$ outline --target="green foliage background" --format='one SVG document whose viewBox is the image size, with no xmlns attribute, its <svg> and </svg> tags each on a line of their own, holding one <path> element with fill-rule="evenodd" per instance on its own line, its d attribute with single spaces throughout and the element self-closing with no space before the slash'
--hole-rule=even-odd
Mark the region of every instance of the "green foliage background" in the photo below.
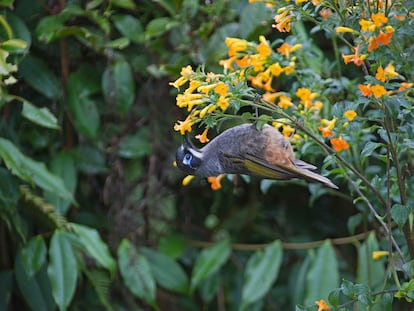
<svg viewBox="0 0 414 311">
<path fill-rule="evenodd" d="M 176 79 L 182 66 L 204 64 L 209 71 L 221 70 L 217 62 L 226 57 L 225 37 L 235 37 L 256 40 L 260 33 L 274 39 L 282 35 L 272 30 L 269 14 L 263 4 L 218 0 L 211 4 L 203 4 L 195 0 L 174 1 L 124 0 L 61 1 L 3 0 L 0 4 L 0 77 L 0 310 L 260 310 L 303 309 L 316 310 L 315 300 L 325 299 L 355 310 L 391 310 L 395 286 L 388 287 L 385 261 L 372 261 L 371 252 L 389 247 L 374 231 L 379 227 L 366 209 L 357 208 L 347 192 L 333 193 L 319 186 L 293 182 L 269 183 L 254 179 L 224 180 L 221 191 L 212 192 L 205 181 L 197 180 L 187 187 L 181 187 L 182 175 L 172 164 L 181 139 L 172 129 L 174 122 L 184 117 L 175 105 L 174 92 L 167 83 Z M 332 61 L 332 42 L 318 33 L 308 47 L 316 58 L 309 58 L 309 68 L 322 71 L 327 61 Z M 408 309 L 414 288 L 413 282 L 405 282 L 399 293 L 404 299 L 395 301 L 393 306 L 399 310 Z M 355 86 L 354 81 L 337 78 L 338 96 Z M 311 36 L 307 23 L 299 23 L 295 35 Z M 309 163 L 322 164 L 318 153 L 309 154 Z M 358 76 L 357 72 L 347 72 L 348 77 Z"/>
</svg>

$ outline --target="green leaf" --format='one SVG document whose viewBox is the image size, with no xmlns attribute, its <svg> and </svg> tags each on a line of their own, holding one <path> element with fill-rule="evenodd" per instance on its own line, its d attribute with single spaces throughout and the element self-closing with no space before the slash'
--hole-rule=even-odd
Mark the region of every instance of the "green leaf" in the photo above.
<svg viewBox="0 0 414 311">
<path fill-rule="evenodd" d="M 100 117 L 94 100 L 90 98 L 91 93 L 90 90 L 92 86 L 87 83 L 89 80 L 84 75 L 88 73 L 81 71 L 75 73 L 70 75 L 66 85 L 68 96 L 68 104 L 70 112 L 73 118 L 75 127 L 84 135 L 88 138 L 93 139 L 97 137 L 100 125 Z"/>
<path fill-rule="evenodd" d="M 74 193 L 76 188 L 77 183 L 77 179 L 76 158 L 73 152 L 61 151 L 61 152 L 54 154 L 50 162 L 50 168 L 51 172 L 62 178 L 63 182 L 70 193 Z M 56 207 L 56 210 L 59 215 L 65 215 L 70 207 L 71 202 L 58 196 L 54 193 L 46 191 L 44 195 L 45 199 Z"/>
<path fill-rule="evenodd" d="M 328 298 L 329 303 L 334 307 L 335 307 L 339 306 L 340 300 L 341 289 L 339 288 L 337 288 L 335 289 L 329 293 Z"/>
<path fill-rule="evenodd" d="M 57 310 L 52 296 L 52 292 L 51 287 L 47 274 L 46 263 L 41 268 L 33 277 L 29 277 L 26 272 L 23 266 L 22 260 L 22 256 L 21 252 L 18 252 L 15 259 L 14 272 L 17 283 L 20 291 L 25 301 L 30 308 L 35 311 L 50 311 Z"/>
<path fill-rule="evenodd" d="M 119 144 L 119 149 L 118 153 L 121 157 L 133 159 L 134 158 L 140 158 L 147 155 L 151 154 L 151 145 L 150 141 L 149 132 L 146 128 L 144 128 L 134 135 L 126 136 L 122 138 Z"/>
<path fill-rule="evenodd" d="M 189 281 L 187 276 L 181 266 L 175 261 L 169 257 L 159 252 L 157 252 L 148 248 L 140 248 L 139 252 L 143 254 L 147 259 L 152 271 L 152 273 L 157 283 L 162 287 L 168 290 L 179 293 L 187 294 L 189 289 Z"/>
<path fill-rule="evenodd" d="M 129 9 L 135 9 L 136 7 L 136 6 L 133 0 L 110 0 L 110 2 L 111 4 L 122 8 Z"/>
<path fill-rule="evenodd" d="M 11 270 L 4 270 L 0 271 L 0 310 L 8 310 L 10 303 L 10 298 L 12 297 L 13 285 L 13 270 L 9 269 Z"/>
<path fill-rule="evenodd" d="M 19 64 L 19 71 L 26 83 L 36 90 L 44 96 L 50 99 L 60 99 L 62 96 L 62 90 L 61 85 L 58 79 L 55 75 L 51 70 L 45 61 L 39 58 L 29 55 Z"/>
<path fill-rule="evenodd" d="M 8 7 L 8 8 L 12 9 L 13 7 L 14 0 L 0 0 L 0 6 L 4 7 Z"/>
<path fill-rule="evenodd" d="M 396 204 L 395 203 L 391 209 L 391 216 L 394 221 L 395 221 L 400 228 L 405 224 L 409 216 L 411 211 L 409 207 L 406 205 Z"/>
<path fill-rule="evenodd" d="M 79 224 L 71 223 L 70 225 L 78 237 L 83 247 L 85 252 L 87 253 L 92 257 L 104 267 L 114 274 L 116 270 L 116 263 L 109 251 L 108 246 L 104 243 L 96 229 L 90 228 Z"/>
<path fill-rule="evenodd" d="M 113 17 L 115 27 L 122 35 L 128 38 L 133 42 L 138 43 L 142 43 L 144 40 L 143 29 L 140 20 L 136 18 L 131 15 L 117 15 Z"/>
<path fill-rule="evenodd" d="M 1 47 L 5 50 L 9 52 L 14 53 L 18 52 L 27 48 L 28 45 L 27 42 L 21 39 L 11 39 L 1 43 Z"/>
<path fill-rule="evenodd" d="M 168 17 L 158 17 L 160 18 L 155 18 L 150 21 L 147 25 L 146 29 L 145 30 L 145 35 L 150 38 L 153 37 L 161 36 L 172 28 L 179 25 L 178 22 L 177 22 L 173 20 Z"/>
<path fill-rule="evenodd" d="M 200 282 L 198 286 L 199 292 L 201 297 L 204 302 L 208 303 L 213 299 L 217 292 L 220 282 L 219 270 Z"/>
<path fill-rule="evenodd" d="M 357 277 L 356 279 L 358 283 L 366 284 L 373 290 L 380 290 L 385 278 L 385 270 L 383 262 L 373 259 L 372 256 L 373 251 L 379 250 L 379 245 L 374 233 L 371 233 L 368 237 L 366 241 L 358 248 L 358 256 Z"/>
<path fill-rule="evenodd" d="M 22 115 L 27 119 L 33 122 L 34 123 L 47 128 L 56 129 L 60 129 L 60 127 L 57 123 L 57 120 L 55 116 L 51 113 L 49 109 L 45 107 L 41 108 L 39 108 L 33 105 L 27 101 L 24 101 L 23 104 Z"/>
<path fill-rule="evenodd" d="M 133 294 L 142 299 L 151 305 L 156 306 L 155 298 L 156 286 L 154 278 L 152 274 L 150 266 L 147 260 L 143 255 L 139 255 L 131 243 L 127 240 L 123 239 L 118 248 L 118 265 L 125 284 Z"/>
<path fill-rule="evenodd" d="M 385 145 L 381 143 L 377 143 L 369 141 L 366 144 L 361 152 L 361 156 L 363 157 L 367 157 L 371 155 L 375 150 L 376 149 Z"/>
<path fill-rule="evenodd" d="M 129 38 L 125 37 L 121 37 L 114 40 L 105 43 L 105 47 L 108 48 L 118 49 L 121 50 L 129 46 L 130 42 Z"/>
<path fill-rule="evenodd" d="M 79 146 L 76 152 L 76 157 L 78 161 L 77 162 L 79 170 L 85 173 L 90 174 L 104 173 L 108 171 L 108 169 L 106 166 L 106 162 L 105 155 L 98 149 L 89 145 Z"/>
<path fill-rule="evenodd" d="M 60 310 L 66 310 L 73 297 L 75 291 L 78 272 L 75 255 L 68 237 L 64 232 L 57 230 L 52 236 L 49 249 L 49 254 L 50 262 L 47 270 L 52 289 L 53 297 Z"/>
<path fill-rule="evenodd" d="M 107 67 L 103 75 L 102 80 L 102 87 L 105 99 L 108 104 L 114 106 L 120 114 L 124 114 L 128 112 L 134 102 L 135 98 L 135 85 L 133 77 L 131 68 L 128 62 L 120 60 Z"/>
<path fill-rule="evenodd" d="M 193 270 L 191 280 L 191 287 L 190 289 L 192 293 L 200 282 L 212 274 L 218 271 L 221 267 L 227 260 L 231 253 L 230 241 L 226 240 L 217 243 L 213 246 L 209 248 L 202 250 L 196 260 Z"/>
<path fill-rule="evenodd" d="M 330 291 L 334 288 L 338 287 L 339 281 L 339 276 L 337 260 L 334 250 L 330 242 L 327 239 L 317 251 L 308 273 L 305 286 L 306 286 L 307 294 L 305 300 L 305 305 L 313 304 L 317 300 L 324 299 L 326 300 Z"/>
<path fill-rule="evenodd" d="M 66 188 L 62 180 L 57 176 L 49 172 L 44 164 L 36 161 L 24 155 L 18 150 L 14 144 L 4 138 L 0 138 L 0 156 L 9 170 L 15 175 L 25 181 L 35 184 L 44 190 L 56 193 L 60 197 L 74 202 L 73 196 Z"/>
<path fill-rule="evenodd" d="M 263 251 L 256 251 L 249 259 L 244 274 L 244 283 L 242 293 L 241 311 L 243 310 L 249 305 L 263 297 L 270 289 L 277 277 L 281 265 L 283 250 L 280 241 L 275 241 L 267 246 Z"/>
<path fill-rule="evenodd" d="M 22 248 L 21 252 L 22 264 L 28 277 L 31 278 L 35 273 L 39 271 L 42 266 L 46 263 L 46 245 L 42 236 L 37 236 L 31 239 L 30 239 L 28 243 Z"/>
<path fill-rule="evenodd" d="M 179 257 L 184 254 L 186 248 L 186 244 L 184 239 L 182 236 L 176 235 L 169 235 L 162 238 L 161 239 L 158 246 L 159 250 L 160 251 L 169 257 L 174 259 Z"/>
</svg>

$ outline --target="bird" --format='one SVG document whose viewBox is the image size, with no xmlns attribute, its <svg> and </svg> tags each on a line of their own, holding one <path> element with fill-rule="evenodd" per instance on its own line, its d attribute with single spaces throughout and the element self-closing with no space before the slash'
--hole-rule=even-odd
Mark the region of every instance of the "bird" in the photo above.
<svg viewBox="0 0 414 311">
<path fill-rule="evenodd" d="M 330 179 L 311 171 L 316 169 L 315 166 L 299 159 L 295 159 L 295 154 L 289 140 L 285 138 L 279 130 L 272 126 L 266 124 L 259 130 L 256 123 L 246 123 L 229 128 L 224 131 L 213 139 L 202 148 L 197 148 L 186 134 L 182 145 L 177 149 L 176 156 L 176 163 L 178 168 L 188 174 L 203 177 L 217 176 L 221 174 L 239 174 L 252 175 L 268 179 L 283 180 L 287 180 L 295 178 L 304 179 L 313 182 L 317 182 L 334 189 L 339 189 Z"/>
</svg>

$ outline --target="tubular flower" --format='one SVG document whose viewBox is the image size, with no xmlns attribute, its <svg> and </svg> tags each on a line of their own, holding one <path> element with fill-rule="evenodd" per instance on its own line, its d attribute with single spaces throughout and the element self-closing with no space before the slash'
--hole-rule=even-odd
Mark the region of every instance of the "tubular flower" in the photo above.
<svg viewBox="0 0 414 311">
<path fill-rule="evenodd" d="M 226 84 L 222 82 L 219 82 L 215 87 L 214 89 L 215 93 L 216 93 L 222 96 L 226 96 L 228 93 L 229 86 Z"/>
<path fill-rule="evenodd" d="M 359 23 L 361 27 L 361 31 L 365 31 L 374 32 L 376 28 L 375 23 L 372 23 L 374 22 L 362 19 L 359 22 Z"/>
<path fill-rule="evenodd" d="M 366 85 L 362 84 L 359 84 L 358 87 L 361 92 L 363 96 L 372 96 L 371 84 L 370 86 L 370 84 Z"/>
<path fill-rule="evenodd" d="M 193 68 L 189 65 L 190 66 L 183 67 L 180 73 L 181 75 L 180 79 L 179 77 L 175 82 L 171 82 L 168 84 L 178 89 L 179 91 L 180 86 L 184 85 L 190 78 L 190 76 L 195 72 L 191 69 Z"/>
<path fill-rule="evenodd" d="M 204 103 L 207 99 L 203 97 L 203 95 L 198 93 L 194 94 L 188 93 L 190 94 L 178 94 L 176 98 L 176 105 L 181 108 L 186 107 L 187 107 L 188 112 L 192 110 L 194 106 L 199 105 Z"/>
<path fill-rule="evenodd" d="M 372 254 L 372 259 L 374 260 L 378 260 L 383 257 L 389 255 L 389 252 L 387 251 L 373 251 Z"/>
<path fill-rule="evenodd" d="M 289 96 L 281 95 L 279 98 L 278 106 L 282 108 L 283 109 L 287 109 L 292 106 L 293 106 L 293 104 L 290 97 Z"/>
<path fill-rule="evenodd" d="M 229 50 L 228 53 L 229 57 L 231 57 L 237 55 L 237 53 L 246 51 L 247 47 L 248 47 L 248 43 L 246 40 L 237 38 L 233 38 L 227 37 L 225 40 L 225 42 Z"/>
<path fill-rule="evenodd" d="M 290 53 L 292 53 L 297 50 L 301 48 L 303 46 L 300 44 L 296 44 L 293 46 L 287 43 L 283 43 L 278 49 L 277 47 L 277 52 L 286 56 L 286 58 L 289 58 Z"/>
<path fill-rule="evenodd" d="M 331 17 L 333 13 L 331 9 L 330 8 L 326 8 L 321 10 L 320 10 L 319 14 L 323 19 L 327 19 Z"/>
<path fill-rule="evenodd" d="M 277 63 L 273 64 L 268 68 L 272 74 L 272 75 L 278 77 L 276 76 L 280 76 L 281 72 L 282 74 L 284 70 L 280 65 L 278 61 Z"/>
<path fill-rule="evenodd" d="M 333 136 L 334 134 L 332 130 L 335 126 L 337 119 L 335 118 L 331 119 L 333 120 L 322 119 L 321 122 L 326 127 L 322 127 L 322 126 L 317 129 L 321 131 L 323 137 L 325 138 Z"/>
<path fill-rule="evenodd" d="M 208 177 L 208 181 L 211 185 L 211 189 L 215 191 L 221 189 L 221 181 L 225 174 L 221 174 L 215 177 Z"/>
<path fill-rule="evenodd" d="M 386 45 L 389 44 L 390 41 L 393 34 L 393 32 L 387 32 L 385 33 L 381 31 L 379 35 L 373 38 L 374 37 L 370 37 L 369 42 L 369 44 L 367 49 L 370 53 L 373 50 L 378 49 L 380 44 Z"/>
<path fill-rule="evenodd" d="M 272 53 L 272 51 L 266 40 L 264 36 L 260 36 L 259 39 L 261 43 L 256 47 L 257 50 L 261 57 L 267 57 L 271 55 Z"/>
<path fill-rule="evenodd" d="M 223 110 L 221 111 L 225 111 L 229 105 L 229 98 L 228 98 L 224 96 L 220 96 L 219 101 L 218 99 L 217 106 L 218 106 Z"/>
<path fill-rule="evenodd" d="M 336 33 L 352 33 L 356 31 L 351 28 L 347 27 L 336 27 L 335 29 Z"/>
<path fill-rule="evenodd" d="M 210 104 L 205 107 L 200 111 L 199 116 L 201 119 L 204 118 L 205 115 L 213 112 L 217 107 L 218 106 L 214 104 Z"/>
<path fill-rule="evenodd" d="M 296 93 L 296 96 L 300 98 L 300 101 L 303 106 L 307 109 L 310 109 L 312 106 L 312 99 L 313 99 L 319 95 L 316 93 L 311 93 L 311 91 L 309 89 L 305 88 L 299 88 Z"/>
<path fill-rule="evenodd" d="M 202 132 L 204 133 L 195 136 L 195 138 L 199 140 L 201 143 L 205 143 L 209 142 L 209 138 L 208 140 L 207 135 L 209 129 L 208 127 Z"/>
<path fill-rule="evenodd" d="M 202 82 L 197 80 L 191 80 L 190 83 L 189 87 L 186 89 L 184 93 L 187 94 L 195 92 L 193 91 L 195 90 L 200 86 Z"/>
<path fill-rule="evenodd" d="M 388 18 L 382 13 L 376 13 L 371 16 L 371 18 L 377 28 L 381 27 L 382 25 L 388 22 Z"/>
<path fill-rule="evenodd" d="M 343 150 L 349 149 L 349 145 L 341 136 L 338 138 L 332 138 L 330 141 L 334 150 L 337 152 L 339 152 Z"/>
<path fill-rule="evenodd" d="M 374 85 L 370 87 L 373 94 L 376 98 L 379 98 L 386 94 L 387 94 L 387 92 L 385 88 L 381 85 Z"/>
<path fill-rule="evenodd" d="M 177 121 L 177 122 L 174 126 L 174 130 L 176 131 L 180 131 L 181 135 L 183 135 L 187 132 L 191 132 L 192 128 L 191 128 L 194 123 L 194 120 L 191 118 L 193 117 L 190 113 L 184 121 Z"/>
<path fill-rule="evenodd" d="M 344 114 L 345 117 L 350 121 L 352 121 L 357 115 L 357 113 L 353 110 L 347 110 Z"/>
<path fill-rule="evenodd" d="M 402 82 L 400 85 L 400 86 L 398 90 L 399 91 L 403 91 L 407 89 L 411 89 L 412 88 L 414 84 L 412 83 Z"/>
<path fill-rule="evenodd" d="M 182 185 L 185 186 L 187 186 L 192 180 L 193 178 L 194 180 L 194 176 L 192 175 L 187 175 L 182 181 Z"/>
<path fill-rule="evenodd" d="M 322 299 L 323 300 L 315 301 L 315 303 L 318 307 L 318 311 L 323 311 L 330 310 L 331 308 L 326 302 L 326 301 Z"/>
<path fill-rule="evenodd" d="M 276 23 L 272 25 L 272 27 L 277 29 L 280 32 L 290 32 L 290 26 L 292 18 L 292 17 L 288 15 L 290 12 L 291 11 L 287 9 L 280 14 L 279 14 L 274 17 L 275 22 Z"/>
<path fill-rule="evenodd" d="M 354 48 L 354 54 L 348 55 L 342 54 L 342 58 L 343 58 L 345 64 L 352 62 L 357 66 L 361 66 L 362 65 L 364 60 L 367 56 L 367 54 L 363 54 L 359 55 L 359 46 L 358 46 Z"/>
<path fill-rule="evenodd" d="M 266 92 L 266 93 L 262 95 L 263 99 L 274 104 L 276 100 L 280 95 L 279 93 L 275 92 Z"/>
</svg>

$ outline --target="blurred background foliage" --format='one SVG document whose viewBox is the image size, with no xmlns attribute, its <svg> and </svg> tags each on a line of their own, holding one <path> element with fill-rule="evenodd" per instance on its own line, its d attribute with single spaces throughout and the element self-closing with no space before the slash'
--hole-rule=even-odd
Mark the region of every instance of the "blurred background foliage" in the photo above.
<svg viewBox="0 0 414 311">
<path fill-rule="evenodd" d="M 341 285 L 363 302 L 366 288 L 357 293 L 352 282 L 365 282 L 374 291 L 382 288 L 385 272 L 384 261 L 370 262 L 371 252 L 380 248 L 378 238 L 369 231 L 377 227 L 365 210 L 358 211 L 347 193 L 334 193 L 315 185 L 292 182 L 267 183 L 254 179 L 226 179 L 221 190 L 213 192 L 205 181 L 199 180 L 186 187 L 181 186 L 182 175 L 172 164 L 181 139 L 172 129 L 174 122 L 184 117 L 175 105 L 174 92 L 167 83 L 177 78 L 182 66 L 204 64 L 208 70 L 219 70 L 218 61 L 226 57 L 225 37 L 237 37 L 253 40 L 264 34 L 271 40 L 286 36 L 272 30 L 270 13 L 263 4 L 221 0 L 202 3 L 196 0 L 152 1 L 113 0 L 69 1 L 0 0 L 0 31 L 0 310 L 271 310 L 294 309 L 296 304 L 314 306 L 314 301 L 323 298 L 345 278 L 350 281 Z M 327 66 L 333 59 L 333 42 L 318 32 L 314 42 L 308 37 L 312 29 L 303 21 L 294 32 L 309 42 L 309 67 L 327 76 L 334 68 Z M 354 85 L 351 80 L 334 80 L 338 98 Z M 392 295 L 384 295 L 379 310 L 390 309 Z M 319 165 L 322 159 L 316 151 L 308 160 Z M 344 241 L 338 238 L 361 233 Z M 358 73 L 348 72 L 348 78 Z"/>
</svg>

